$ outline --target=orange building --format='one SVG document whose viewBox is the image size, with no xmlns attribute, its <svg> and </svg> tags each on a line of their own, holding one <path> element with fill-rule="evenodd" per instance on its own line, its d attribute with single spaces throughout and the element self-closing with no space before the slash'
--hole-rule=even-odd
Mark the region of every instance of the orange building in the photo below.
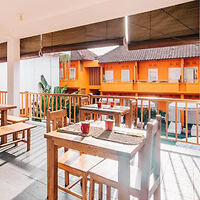
<svg viewBox="0 0 200 200">
<path fill-rule="evenodd" d="M 67 91 L 70 93 L 79 90 L 81 94 L 88 94 L 92 89 L 99 90 L 100 90 L 100 68 L 96 59 L 97 55 L 92 52 L 88 50 L 79 50 L 75 51 L 72 51 L 71 54 L 70 63 L 68 63 L 65 56 L 64 57 L 60 57 L 60 86 L 62 87 L 67 86 Z M 92 83 L 94 87 L 89 87 L 90 83 Z"/>
<path fill-rule="evenodd" d="M 181 98 L 191 98 L 196 99 L 200 97 L 200 64 L 199 59 L 200 53 L 198 45 L 188 45 L 182 46 L 160 48 L 136 50 L 128 51 L 125 47 L 121 46 L 107 53 L 99 58 L 99 64 L 103 72 L 103 80 L 101 84 L 101 94 L 120 95 L 149 96 L 151 96 Z"/>
<path fill-rule="evenodd" d="M 76 51 L 72 51 L 71 66 L 67 68 L 68 72 L 67 79 L 60 78 L 60 86 L 67 85 L 68 89 L 75 90 L 79 89 L 81 92 L 86 94 L 90 92 L 97 94 L 97 93 L 111 95 L 118 95 L 149 96 L 165 97 L 180 98 L 199 99 L 200 95 L 200 63 L 199 59 L 200 53 L 198 45 L 187 45 L 181 46 L 159 48 L 128 51 L 125 47 L 121 46 L 105 54 L 97 59 L 96 55 L 88 50 Z M 63 68 L 63 63 L 60 63 L 60 67 Z"/>
</svg>

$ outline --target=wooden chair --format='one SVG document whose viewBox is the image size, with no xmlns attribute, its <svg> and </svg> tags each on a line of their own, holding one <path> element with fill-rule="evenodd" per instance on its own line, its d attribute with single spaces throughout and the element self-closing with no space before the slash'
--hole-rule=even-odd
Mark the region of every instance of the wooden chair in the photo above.
<svg viewBox="0 0 200 200">
<path fill-rule="evenodd" d="M 130 166 L 130 178 L 131 176 L 130 184 L 130 188 L 127 188 L 127 192 L 131 195 L 141 200 L 149 200 L 154 193 L 154 200 L 160 200 L 160 135 L 161 117 L 157 115 L 157 119 L 150 122 L 148 122 L 147 129 L 147 134 L 144 146 L 141 150 L 139 155 L 138 166 Z M 90 177 L 90 192 L 89 199 L 92 200 L 94 199 L 94 183 L 99 183 L 107 185 L 107 200 L 111 200 L 111 187 L 118 189 L 118 162 L 113 160 L 106 159 L 102 162 L 93 168 L 89 171 Z M 151 178 L 151 185 L 150 183 L 150 179 L 153 175 L 153 182 Z"/>
<path fill-rule="evenodd" d="M 65 153 L 64 154 L 58 161 L 58 168 L 59 168 L 65 171 L 65 187 L 59 185 L 58 188 L 63 191 L 75 196 L 78 198 L 85 200 L 87 199 L 87 179 L 89 170 L 101 162 L 104 159 L 99 157 L 85 154 L 81 154 L 77 152 L 70 150 L 65 149 Z M 55 111 L 51 112 L 47 110 L 47 132 L 51 132 L 51 128 L 50 126 L 52 120 L 52 127 L 53 131 L 57 129 L 67 125 L 67 113 L 66 109 L 62 109 L 64 110 Z M 82 183 L 82 193 L 81 195 L 71 190 L 75 185 L 80 182 Z M 69 174 L 79 177 L 76 181 L 70 184 L 69 178 Z"/>
</svg>

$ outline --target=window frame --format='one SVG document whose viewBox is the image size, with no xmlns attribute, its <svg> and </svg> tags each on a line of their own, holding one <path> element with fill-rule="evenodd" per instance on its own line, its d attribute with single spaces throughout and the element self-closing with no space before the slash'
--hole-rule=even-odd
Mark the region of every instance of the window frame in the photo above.
<svg viewBox="0 0 200 200">
<path fill-rule="evenodd" d="M 151 82 L 157 82 L 158 80 L 158 68 L 149 68 L 148 71 L 148 81 Z M 155 80 L 151 80 L 151 76 L 149 75 L 154 71 L 156 72 L 156 76 Z M 150 72 L 151 70 L 151 73 Z"/>
<path fill-rule="evenodd" d="M 122 71 L 121 69 L 121 82 L 130 82 L 130 70 L 128 69 L 125 70 L 124 68 Z M 126 81 L 125 79 L 123 80 L 122 72 L 123 73 L 124 72 L 127 71 L 128 72 L 128 76 L 125 78 L 129 77 L 128 78 Z M 126 73 L 126 75 L 127 75 L 127 74 Z"/>
<path fill-rule="evenodd" d="M 112 83 L 113 83 L 114 79 L 114 71 L 112 70 L 105 70 L 105 82 Z M 107 73 L 109 72 L 112 72 L 112 79 L 110 79 L 110 76 L 108 80 L 106 74 Z"/>
<path fill-rule="evenodd" d="M 76 68 L 69 68 L 69 80 L 76 80 Z M 71 72 L 73 69 L 74 73 L 73 71 L 74 75 L 73 73 L 74 76 L 72 78 Z"/>
</svg>

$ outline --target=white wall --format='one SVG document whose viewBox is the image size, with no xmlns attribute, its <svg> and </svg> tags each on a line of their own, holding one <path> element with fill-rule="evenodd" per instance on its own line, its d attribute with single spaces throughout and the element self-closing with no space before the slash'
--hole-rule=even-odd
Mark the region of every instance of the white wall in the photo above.
<svg viewBox="0 0 200 200">
<path fill-rule="evenodd" d="M 59 85 L 59 57 L 57 56 L 49 56 L 45 55 L 45 56 L 38 58 L 29 59 L 25 60 L 21 60 L 20 65 L 20 79 L 21 77 L 20 84 L 20 91 L 24 92 L 25 91 L 35 92 L 39 92 L 38 83 L 42 74 L 44 75 L 48 83 L 54 87 Z M 0 91 L 3 90 L 7 90 L 7 63 L 0 63 Z"/>
<path fill-rule="evenodd" d="M 0 63 L 0 91 L 7 91 L 7 63 Z"/>
<path fill-rule="evenodd" d="M 41 75 L 44 75 L 48 83 L 54 87 L 57 86 L 59 86 L 59 57 L 55 56 L 43 56 L 43 57 L 31 59 L 23 60 L 21 62 L 21 66 L 20 64 L 21 70 L 21 78 L 20 87 L 21 91 L 40 92 L 39 88 L 38 87 L 38 83 L 40 80 Z"/>
</svg>

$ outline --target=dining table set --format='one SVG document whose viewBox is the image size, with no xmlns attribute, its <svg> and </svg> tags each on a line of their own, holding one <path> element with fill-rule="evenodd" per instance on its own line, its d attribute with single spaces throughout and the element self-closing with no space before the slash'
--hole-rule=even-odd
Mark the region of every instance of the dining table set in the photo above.
<svg viewBox="0 0 200 200">
<path fill-rule="evenodd" d="M 14 109 L 18 108 L 16 107 L 18 106 L 7 104 L 0 104 L 1 121 L 1 126 L 3 126 L 7 125 L 8 121 L 7 122 L 8 111 Z M 1 139 L 1 143 L 5 143 L 7 142 L 7 138 L 6 136 L 2 136 Z"/>
<path fill-rule="evenodd" d="M 91 104 L 79 108 L 80 114 L 80 122 L 65 126 L 61 126 L 54 130 L 45 134 L 44 136 L 47 140 L 47 168 L 48 200 L 58 200 L 58 159 L 58 148 L 63 147 L 67 149 L 78 151 L 81 153 L 87 154 L 99 157 L 104 160 L 109 159 L 117 161 L 118 165 L 117 182 L 118 180 L 118 199 L 122 200 L 126 200 L 130 199 L 129 186 L 130 188 L 130 180 L 132 179 L 130 171 L 131 167 L 131 161 L 138 152 L 138 158 L 144 158 L 144 148 L 148 130 L 142 130 L 130 128 L 131 127 L 130 112 L 129 106 L 118 106 L 111 102 L 110 105 L 106 105 L 99 101 L 97 104 Z M 91 114 L 100 116 L 105 115 L 109 116 L 104 121 L 100 120 L 101 118 L 94 120 L 87 119 Z M 121 116 L 126 116 L 127 126 L 122 126 L 121 121 Z M 88 194 L 85 194 L 82 198 L 87 200 Z M 142 172 L 145 173 L 146 168 L 141 167 Z M 91 190 L 89 199 L 93 199 Z"/>
</svg>

